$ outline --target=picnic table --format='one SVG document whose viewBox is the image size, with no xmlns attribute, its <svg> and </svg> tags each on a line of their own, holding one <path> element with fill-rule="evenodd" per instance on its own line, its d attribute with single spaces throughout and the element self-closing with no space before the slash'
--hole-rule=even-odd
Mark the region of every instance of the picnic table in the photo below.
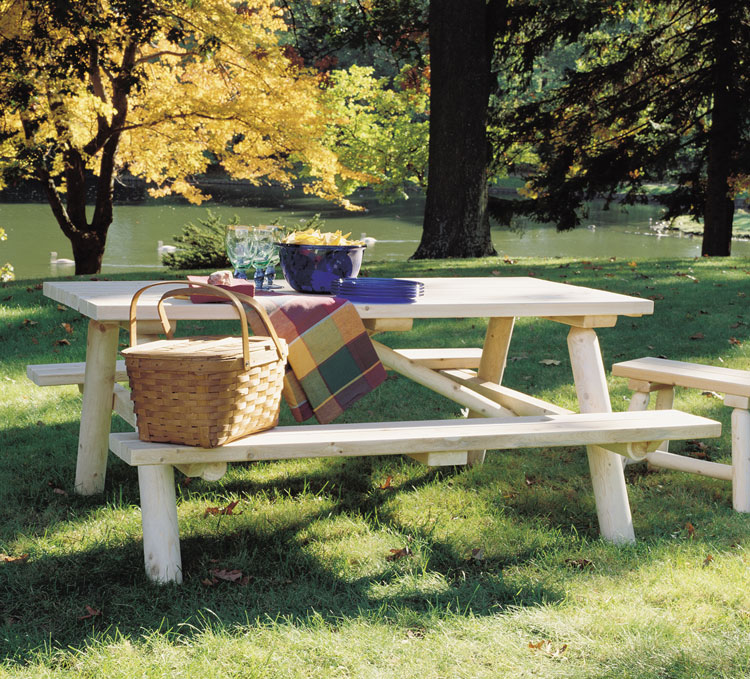
<svg viewBox="0 0 750 679">
<path fill-rule="evenodd" d="M 621 456 L 655 449 L 662 440 L 720 435 L 719 423 L 675 411 L 613 414 L 596 329 L 615 326 L 619 316 L 639 316 L 653 313 L 653 301 L 601 290 L 549 281 L 534 277 L 414 278 L 424 284 L 424 295 L 412 303 L 395 304 L 353 300 L 354 305 L 369 333 L 409 332 L 415 319 L 443 319 L 488 318 L 483 347 L 394 350 L 373 339 L 374 346 L 383 364 L 468 408 L 473 419 L 402 423 L 369 423 L 361 425 L 303 425 L 262 432 L 222 447 L 224 451 L 209 458 L 202 451 L 178 446 L 138 442 L 136 435 L 110 434 L 111 413 L 118 403 L 118 344 L 120 327 L 128 323 L 130 302 L 136 291 L 154 281 L 100 281 L 44 282 L 44 295 L 89 317 L 85 368 L 73 369 L 62 364 L 51 370 L 63 376 L 46 383 L 84 383 L 75 486 L 80 494 L 102 492 L 109 448 L 142 471 L 160 469 L 158 478 L 141 482 L 159 486 L 152 494 L 168 493 L 173 466 L 207 464 L 220 465 L 228 461 L 328 455 L 408 454 L 429 464 L 478 464 L 484 459 L 484 448 L 518 448 L 547 445 L 586 445 L 601 535 L 612 542 L 631 542 L 634 536 Z M 567 344 L 580 414 L 501 385 L 516 318 L 534 318 L 568 325 Z M 237 318 L 231 304 L 197 304 L 173 298 L 166 303 L 170 320 L 225 320 Z M 140 331 L 155 336 L 161 329 L 155 304 L 168 286 L 145 292 L 137 312 Z M 152 568 L 151 577 L 159 581 L 179 579 L 179 556 Z M 149 529 L 149 533 L 176 532 L 176 511 L 168 523 Z M 174 281 L 174 288 L 184 287 L 184 281 Z M 150 511 L 163 513 L 163 503 Z M 144 508 L 144 542 L 146 538 L 146 512 Z"/>
</svg>

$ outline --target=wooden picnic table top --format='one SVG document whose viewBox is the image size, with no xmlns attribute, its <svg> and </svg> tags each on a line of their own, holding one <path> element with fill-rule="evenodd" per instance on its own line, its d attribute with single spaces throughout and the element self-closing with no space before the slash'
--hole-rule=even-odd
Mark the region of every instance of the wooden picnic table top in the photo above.
<svg viewBox="0 0 750 679">
<path fill-rule="evenodd" d="M 392 318 L 559 317 L 641 315 L 653 313 L 653 301 L 597 289 L 550 281 L 533 277 L 491 277 L 458 277 L 408 278 L 424 283 L 424 295 L 412 303 L 382 303 L 352 300 L 362 319 Z M 130 301 L 137 290 L 156 281 L 49 281 L 44 283 L 44 295 L 72 308 L 93 320 L 104 322 L 128 321 Z M 178 320 L 233 319 L 236 315 L 231 305 L 215 304 L 194 304 L 186 300 L 169 300 L 169 317 Z M 169 287 L 163 286 L 144 293 L 142 308 L 137 315 L 140 320 L 157 319 L 155 302 Z M 279 293 L 300 295 L 287 287 Z M 178 279 L 174 287 L 188 284 Z"/>
</svg>

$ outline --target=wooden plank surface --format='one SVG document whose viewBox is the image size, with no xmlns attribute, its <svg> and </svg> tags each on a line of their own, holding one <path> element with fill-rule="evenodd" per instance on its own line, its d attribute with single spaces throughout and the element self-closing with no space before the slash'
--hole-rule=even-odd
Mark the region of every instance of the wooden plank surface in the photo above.
<svg viewBox="0 0 750 679">
<path fill-rule="evenodd" d="M 600 290 L 529 277 L 478 277 L 474 278 L 413 278 L 424 283 L 425 294 L 414 303 L 393 304 L 354 302 L 362 319 L 390 318 L 544 317 L 638 315 L 653 313 L 653 301 Z M 98 321 L 121 321 L 128 319 L 128 307 L 134 292 L 154 281 L 46 281 L 43 294 Z M 187 300 L 169 300 L 167 304 L 170 319 L 229 319 L 235 317 L 232 306 L 223 304 L 193 304 Z M 164 286 L 144 293 L 142 310 L 137 318 L 147 320 L 157 318 L 155 302 L 169 287 Z M 175 288 L 185 283 L 175 280 Z M 288 289 L 289 294 L 299 295 Z"/>
<path fill-rule="evenodd" d="M 84 380 L 86 362 L 74 362 L 70 363 L 27 365 L 27 377 L 38 386 L 50 386 L 82 384 Z M 115 381 L 128 381 L 124 360 L 118 360 L 116 364 Z"/>
<path fill-rule="evenodd" d="M 750 396 L 750 371 L 738 370 L 717 366 L 691 363 L 651 357 L 646 357 L 614 364 L 612 368 L 613 375 L 655 382 L 668 385 L 675 385 L 732 394 L 740 396 Z"/>
<path fill-rule="evenodd" d="M 169 464 L 220 461 L 228 462 L 316 457 L 404 454 L 479 449 L 504 449 L 553 446 L 620 443 L 720 436 L 721 423 L 675 410 L 600 413 L 458 420 L 409 421 L 405 422 L 277 427 L 213 449 L 138 441 L 136 433 L 110 434 L 110 449 L 130 465 Z"/>
</svg>

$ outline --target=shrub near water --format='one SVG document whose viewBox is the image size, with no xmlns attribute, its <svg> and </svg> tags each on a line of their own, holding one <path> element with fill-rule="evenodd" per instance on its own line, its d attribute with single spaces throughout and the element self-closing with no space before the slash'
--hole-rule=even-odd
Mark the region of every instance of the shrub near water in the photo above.
<svg viewBox="0 0 750 679">
<path fill-rule="evenodd" d="M 149 582 L 144 574 L 137 471 L 110 455 L 104 496 L 80 497 L 73 492 L 80 397 L 75 387 L 36 388 L 24 376 L 25 364 L 84 360 L 86 325 L 79 315 L 44 298 L 36 281 L 17 281 L 0 290 L 0 427 L 3 456 L 0 480 L 0 677 L 186 677 L 416 677 L 423 678 L 580 677 L 710 679 L 750 676 L 750 584 L 749 517 L 732 511 L 730 483 L 635 465 L 625 468 L 638 543 L 619 547 L 600 541 L 585 452 L 580 447 L 491 452 L 482 467 L 429 469 L 401 456 L 298 460 L 232 466 L 225 478 L 213 483 L 176 475 L 185 584 L 160 587 Z M 750 369 L 750 319 L 746 314 L 750 264 L 747 260 L 654 261 L 493 260 L 365 263 L 370 276 L 533 276 L 655 299 L 655 315 L 620 319 L 615 327 L 598 330 L 604 364 L 648 354 Z M 563 324 L 519 318 L 511 345 L 504 383 L 568 407 L 576 407 Z M 460 407 L 392 373 L 387 381 L 341 418 L 341 422 L 461 417 Z M 392 347 L 481 346 L 485 319 L 419 320 L 412 332 L 378 337 Z M 699 445 L 673 441 L 669 450 L 728 463 L 732 444 L 729 411 L 715 395 L 680 390 L 675 405 L 723 422 L 723 435 Z M 626 410 L 629 396 L 625 379 L 609 378 L 613 409 Z M 209 322 L 180 325 L 183 335 L 215 332 Z M 140 273 L 111 278 L 155 278 L 158 274 Z M 128 428 L 115 416 L 114 430 Z"/>
</svg>

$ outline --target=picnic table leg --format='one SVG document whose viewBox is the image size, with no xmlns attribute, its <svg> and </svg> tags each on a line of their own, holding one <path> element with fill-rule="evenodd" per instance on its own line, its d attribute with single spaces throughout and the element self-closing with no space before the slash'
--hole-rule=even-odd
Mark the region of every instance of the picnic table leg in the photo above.
<svg viewBox="0 0 750 679">
<path fill-rule="evenodd" d="M 175 582 L 179 584 L 183 581 L 179 536 L 179 532 L 174 481 L 174 468 L 170 465 L 144 465 L 138 467 L 139 488 L 142 518 L 143 542 L 145 567 L 148 578 L 159 583 Z"/>
<path fill-rule="evenodd" d="M 590 471 L 601 535 L 604 539 L 617 543 L 634 542 L 635 538 L 622 464 L 618 455 L 598 446 L 587 446 Z M 595 330 L 571 326 L 568 336 L 568 344 L 574 380 L 581 412 L 612 412 L 598 339 Z"/>
<path fill-rule="evenodd" d="M 82 404 L 75 483 L 76 492 L 83 495 L 90 495 L 102 492 L 104 488 L 108 450 L 108 441 L 113 403 L 113 389 L 115 380 L 116 358 L 119 335 L 119 325 L 115 323 L 103 323 L 91 320 L 88 327 L 86 360 Z"/>
<path fill-rule="evenodd" d="M 487 329 L 477 374 L 479 378 L 499 384 L 501 383 L 505 367 L 514 324 L 514 317 L 507 318 L 490 318 Z M 467 465 L 471 466 L 483 463 L 486 451 L 482 450 L 467 451 Z M 470 410 L 469 417 L 475 417 L 482 416 Z"/>
</svg>

